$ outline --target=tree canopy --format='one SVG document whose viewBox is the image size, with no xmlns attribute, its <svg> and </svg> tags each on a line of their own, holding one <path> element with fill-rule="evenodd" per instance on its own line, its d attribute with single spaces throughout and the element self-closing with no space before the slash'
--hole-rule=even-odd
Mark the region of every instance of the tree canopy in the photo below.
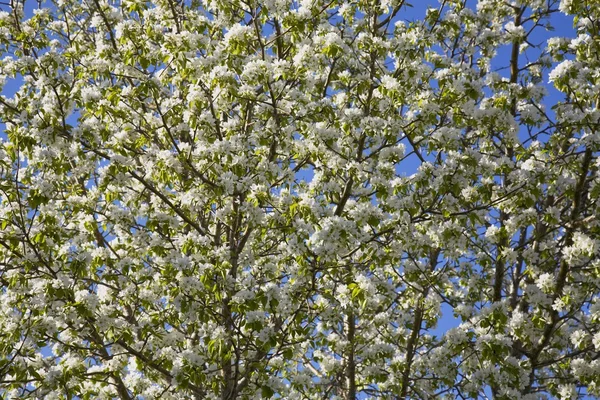
<svg viewBox="0 0 600 400">
<path fill-rule="evenodd" d="M 464 398 L 525 399 L 600 397 L 600 174 L 600 4 L 594 0 L 443 0 L 419 18 L 404 18 L 412 5 L 403 0 L 39 0 L 37 5 L 11 0 L 0 11 L 0 79 L 14 91 L 0 97 L 0 256 L 0 394 L 6 398 L 83 399 L 401 399 Z M 574 37 L 552 37 L 554 14 L 569 14 L 575 29 Z M 457 318 L 456 327 L 435 331 L 443 309 Z"/>
</svg>

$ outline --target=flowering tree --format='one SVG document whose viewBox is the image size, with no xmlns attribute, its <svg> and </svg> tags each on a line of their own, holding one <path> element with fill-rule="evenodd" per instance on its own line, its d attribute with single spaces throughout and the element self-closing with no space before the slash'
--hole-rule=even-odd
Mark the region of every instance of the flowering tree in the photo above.
<svg viewBox="0 0 600 400">
<path fill-rule="evenodd" d="M 480 398 L 508 399 L 573 398 L 600 394 L 599 124 L 600 118 L 600 5 L 594 0 L 481 0 L 475 5 L 462 0 L 445 0 L 420 20 L 409 23 L 402 17 L 410 5 L 403 0 L 155 0 L 61 0 L 38 4 L 31 14 L 20 0 L 9 0 L 0 14 L 1 75 L 19 89 L 0 99 L 0 119 L 5 125 L 0 155 L 0 391 L 7 398 L 231 399 Z M 550 38 L 550 16 L 559 11 L 573 16 L 578 34 L 573 38 Z M 435 336 L 442 306 L 452 310 L 460 325 Z M 548 81 L 561 95 L 548 96 Z"/>
</svg>

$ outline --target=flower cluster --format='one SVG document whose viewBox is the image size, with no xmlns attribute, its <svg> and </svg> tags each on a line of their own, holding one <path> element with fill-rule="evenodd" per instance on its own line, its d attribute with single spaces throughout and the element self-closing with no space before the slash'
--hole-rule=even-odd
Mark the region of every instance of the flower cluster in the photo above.
<svg viewBox="0 0 600 400">
<path fill-rule="evenodd" d="M 576 398 L 584 393 L 600 397 L 600 202 L 600 113 L 599 8 L 594 2 L 525 0 L 442 1 L 413 22 L 403 23 L 409 4 L 403 1 L 242 0 L 155 1 L 55 0 L 32 11 L 17 0 L 0 11 L 0 122 L 0 327 L 0 395 L 10 398 L 228 399 L 485 398 Z M 557 11 L 571 14 L 575 36 L 552 38 L 548 27 Z"/>
</svg>

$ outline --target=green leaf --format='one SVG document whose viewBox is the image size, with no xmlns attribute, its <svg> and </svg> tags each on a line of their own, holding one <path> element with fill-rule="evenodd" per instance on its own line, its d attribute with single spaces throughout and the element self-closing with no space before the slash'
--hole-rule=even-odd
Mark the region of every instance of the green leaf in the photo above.
<svg viewBox="0 0 600 400">
<path fill-rule="evenodd" d="M 261 394 L 263 398 L 271 398 L 275 393 L 271 387 L 264 385 L 261 388 Z"/>
<path fill-rule="evenodd" d="M 291 360 L 293 357 L 293 350 L 290 348 L 285 348 L 282 354 L 285 360 Z"/>
</svg>

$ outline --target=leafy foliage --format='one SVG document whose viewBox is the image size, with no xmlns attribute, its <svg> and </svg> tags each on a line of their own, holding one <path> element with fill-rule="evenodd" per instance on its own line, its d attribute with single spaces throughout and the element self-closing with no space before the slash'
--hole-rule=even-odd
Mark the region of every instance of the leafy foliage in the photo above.
<svg viewBox="0 0 600 400">
<path fill-rule="evenodd" d="M 411 5 L 403 0 L 155 0 L 54 0 L 26 13 L 24 3 L 13 0 L 0 13 L 0 71 L 5 85 L 19 85 L 15 94 L 0 97 L 0 120 L 6 125 L 0 153 L 0 388 L 6 398 L 235 399 L 484 398 L 490 391 L 495 399 L 574 398 L 600 394 L 600 280 L 599 237 L 600 6 L 592 0 L 479 0 L 475 7 L 462 0 L 445 0 L 420 20 L 405 22 L 403 15 Z M 559 11 L 573 16 L 577 37 L 536 42 L 551 31 L 550 16 Z M 440 334 L 433 334 L 443 307 L 452 311 L 459 325 Z M 548 82 L 562 97 L 548 94 Z"/>
</svg>

